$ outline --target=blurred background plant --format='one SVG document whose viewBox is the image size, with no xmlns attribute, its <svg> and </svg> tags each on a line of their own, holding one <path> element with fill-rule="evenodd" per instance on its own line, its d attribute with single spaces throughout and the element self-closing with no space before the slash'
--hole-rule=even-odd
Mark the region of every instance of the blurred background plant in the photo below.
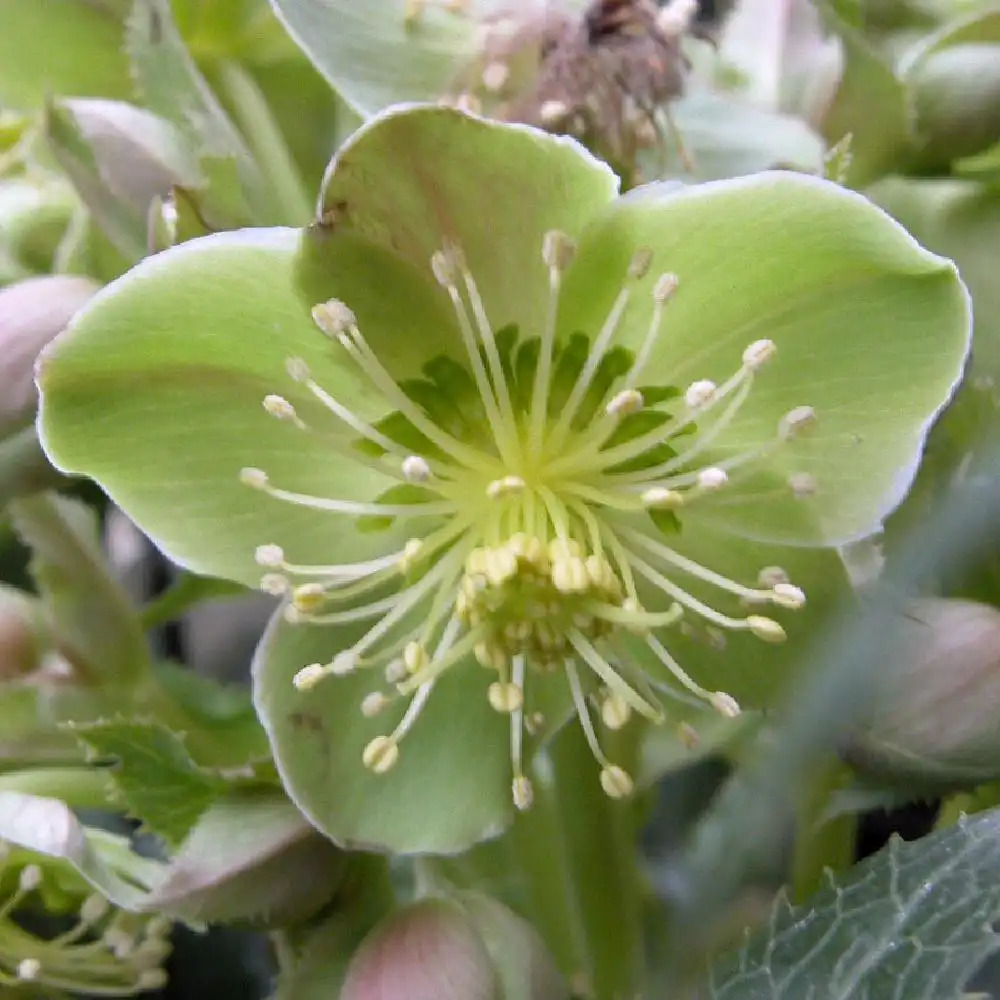
<svg viewBox="0 0 1000 1000">
<path fill-rule="evenodd" d="M 1000 5 L 988 0 L 747 0 L 660 5 L 625 2 L 306 0 L 0 0 L 0 762 L 0 994 L 16 997 L 154 995 L 301 998 L 543 998 L 887 996 L 948 1000 L 970 990 L 1000 996 L 993 923 L 1000 918 L 1000 437 Z M 884 207 L 930 250 L 955 260 L 974 300 L 974 342 L 963 384 L 930 433 L 916 483 L 880 534 L 839 550 L 855 594 L 819 603 L 817 636 L 802 657 L 802 679 L 773 712 L 701 726 L 698 747 L 683 746 L 673 731 L 648 730 L 641 748 L 640 792 L 583 846 L 567 832 L 574 788 L 529 820 L 553 849 L 541 873 L 516 862 L 524 826 L 455 857 L 390 857 L 340 849 L 312 827 L 286 797 L 248 693 L 248 667 L 274 599 L 174 568 L 92 482 L 61 476 L 46 459 L 35 426 L 34 358 L 96 293 L 152 253 L 204 235 L 247 227 L 309 225 L 329 160 L 364 120 L 398 102 L 442 102 L 575 135 L 612 164 L 628 186 L 658 180 L 689 184 L 781 168 L 826 176 Z M 606 942 L 594 937 L 608 882 L 580 874 L 610 864 L 623 836 L 639 853 L 642 908 Z M 555 760 L 577 736 L 564 732 L 548 752 Z M 650 71 L 649 32 L 665 65 Z"/>
</svg>

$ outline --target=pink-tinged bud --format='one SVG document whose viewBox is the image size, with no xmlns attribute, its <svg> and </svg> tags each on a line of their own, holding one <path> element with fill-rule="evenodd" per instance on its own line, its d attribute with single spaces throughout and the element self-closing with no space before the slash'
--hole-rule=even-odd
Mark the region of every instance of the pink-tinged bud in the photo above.
<svg viewBox="0 0 1000 1000">
<path fill-rule="evenodd" d="M 448 898 L 424 899 L 388 917 L 369 934 L 351 960 L 339 1000 L 569 1000 L 568 987 L 533 926 L 492 898 L 472 892 L 459 892 Z"/>
<path fill-rule="evenodd" d="M 339 1000 L 503 1000 L 488 951 L 461 907 L 445 900 L 429 899 L 414 904 L 388 917 L 368 935 L 351 961 Z"/>
<path fill-rule="evenodd" d="M 842 747 L 843 756 L 861 771 L 879 779 L 920 784 L 923 788 L 951 788 L 1000 778 L 1000 611 L 987 605 L 956 599 L 929 599 L 912 602 L 892 625 L 879 671 L 879 684 L 866 723 Z"/>
<path fill-rule="evenodd" d="M 0 587 L 0 682 L 15 679 L 29 674 L 40 666 L 45 646 L 45 639 L 41 612 L 34 601 L 12 588 Z"/>
<path fill-rule="evenodd" d="M 0 289 L 0 438 L 31 423 L 37 404 L 37 394 L 34 382 L 35 360 L 42 348 L 64 328 L 77 310 L 92 296 L 99 286 L 88 278 L 65 275 L 57 275 L 27 279 Z"/>
</svg>

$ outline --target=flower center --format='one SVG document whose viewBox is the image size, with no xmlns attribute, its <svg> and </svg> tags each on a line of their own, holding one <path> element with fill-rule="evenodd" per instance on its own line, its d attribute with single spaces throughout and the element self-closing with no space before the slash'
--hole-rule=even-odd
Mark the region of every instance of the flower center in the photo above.
<svg viewBox="0 0 1000 1000">
<path fill-rule="evenodd" d="M 242 481 L 278 500 L 355 517 L 358 530 L 377 531 L 401 520 L 414 530 L 404 547 L 363 563 L 321 566 L 292 563 L 275 544 L 257 548 L 264 590 L 288 596 L 284 616 L 292 623 L 319 625 L 377 620 L 351 647 L 299 671 L 294 683 L 305 691 L 325 678 L 367 669 L 376 679 L 360 710 L 371 718 L 403 700 L 395 727 L 366 746 L 363 763 L 377 774 L 391 769 L 441 674 L 473 657 L 496 675 L 486 692 L 493 709 L 510 715 L 514 802 L 523 809 L 532 799 L 522 760 L 523 733 L 544 724 L 530 698 L 534 684 L 565 682 L 609 796 L 629 794 L 632 778 L 603 754 L 593 720 L 594 708 L 606 727 L 619 728 L 636 712 L 656 723 L 664 718 L 658 694 L 705 704 L 730 717 L 740 710 L 728 693 L 705 690 L 676 663 L 660 636 L 683 619 L 687 629 L 747 631 L 769 643 L 786 637 L 778 622 L 759 614 L 727 615 L 691 592 L 712 586 L 736 603 L 801 608 L 806 597 L 777 567 L 763 572 L 755 587 L 735 582 L 687 558 L 667 544 L 685 507 L 719 490 L 815 420 L 811 407 L 796 407 L 782 418 L 771 442 L 711 465 L 703 461 L 744 404 L 758 372 L 777 350 L 768 339 L 748 345 L 734 374 L 721 384 L 699 379 L 685 389 L 644 383 L 642 378 L 679 281 L 668 272 L 653 280 L 651 317 L 635 352 L 616 342 L 652 265 L 651 251 L 637 251 L 600 330 L 558 340 L 556 322 L 563 277 L 575 252 L 566 234 L 550 232 L 541 248 L 550 291 L 543 330 L 524 338 L 514 326 L 494 330 L 460 248 L 451 245 L 433 255 L 430 268 L 451 304 L 467 362 L 435 357 L 423 367 L 424 378 L 398 381 L 384 368 L 347 304 L 334 299 L 313 308 L 319 329 L 347 354 L 393 409 L 375 423 L 365 421 L 327 393 L 299 358 L 288 361 L 289 374 L 349 432 L 334 442 L 348 459 L 373 466 L 396 482 L 371 502 L 312 496 L 279 488 L 261 469 L 243 469 Z M 303 430 L 306 425 L 287 398 L 269 394 L 263 402 L 266 412 Z M 642 642 L 656 673 L 640 671 L 624 640 Z"/>
</svg>

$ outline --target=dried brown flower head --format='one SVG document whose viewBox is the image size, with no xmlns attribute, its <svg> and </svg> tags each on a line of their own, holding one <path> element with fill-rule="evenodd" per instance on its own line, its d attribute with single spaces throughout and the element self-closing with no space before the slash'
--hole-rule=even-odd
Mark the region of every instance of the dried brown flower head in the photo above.
<svg viewBox="0 0 1000 1000">
<path fill-rule="evenodd" d="M 684 163 L 688 159 L 669 115 L 668 104 L 682 94 L 689 65 L 681 46 L 682 37 L 691 30 L 698 11 L 698 0 L 673 0 L 661 8 L 654 0 L 594 0 L 582 11 L 560 0 L 512 4 L 484 20 L 481 56 L 461 77 L 454 98 L 456 102 L 509 121 L 518 121 L 573 135 L 620 167 L 632 172 L 640 149 L 661 145 L 665 131 L 670 131 Z"/>
</svg>

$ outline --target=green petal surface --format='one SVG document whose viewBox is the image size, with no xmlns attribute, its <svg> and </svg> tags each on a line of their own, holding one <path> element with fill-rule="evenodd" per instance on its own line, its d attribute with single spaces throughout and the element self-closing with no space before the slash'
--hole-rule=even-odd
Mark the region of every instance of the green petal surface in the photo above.
<svg viewBox="0 0 1000 1000">
<path fill-rule="evenodd" d="M 290 355 L 304 358 L 323 387 L 370 420 L 383 414 L 385 407 L 346 359 L 312 324 L 308 306 L 295 296 L 292 275 L 299 233 L 277 229 L 222 234 L 193 241 L 148 259 L 98 294 L 50 349 L 41 366 L 41 433 L 52 461 L 63 470 L 93 476 L 170 557 L 197 572 L 255 583 L 262 571 L 252 561 L 256 545 L 280 543 L 292 561 L 351 560 L 392 550 L 392 533 L 360 534 L 343 515 L 314 511 L 272 499 L 239 483 L 239 472 L 244 466 L 263 467 L 277 486 L 331 497 L 371 499 L 391 483 L 385 476 L 341 457 L 333 437 L 341 425 L 286 374 L 285 361 Z M 419 289 L 402 286 L 405 294 L 387 301 L 385 317 L 432 329 L 442 319 Z M 267 393 L 285 394 L 316 433 L 303 431 L 267 415 L 260 404 Z"/>
<path fill-rule="evenodd" d="M 530 127 L 497 124 L 450 109 L 419 106 L 390 111 L 366 124 L 333 160 L 323 186 L 321 209 L 329 223 L 308 230 L 299 278 L 305 296 L 313 303 L 332 297 L 342 298 L 357 314 L 362 332 L 390 370 L 400 374 L 391 357 L 408 334 L 386 322 L 387 299 L 407 294 L 387 273 L 389 261 L 408 269 L 411 281 L 427 283 L 445 313 L 451 314 L 450 301 L 434 280 L 430 257 L 448 242 L 459 247 L 477 284 L 494 330 L 515 322 L 524 336 L 537 335 L 544 323 L 549 276 L 542 260 L 542 242 L 547 231 L 558 228 L 573 237 L 617 194 L 618 181 L 611 171 L 573 140 L 550 135 Z M 465 359 L 454 321 L 422 328 L 418 341 L 426 360 L 443 350 Z"/>
<path fill-rule="evenodd" d="M 407 26 L 402 3 L 390 0 L 271 0 L 273 8 L 294 40 L 333 87 L 360 114 L 368 116 L 392 104 L 413 100 L 436 100 L 450 88 L 460 68 L 475 52 L 474 23 L 431 4 L 417 23 Z M 477 0 L 476 8 L 496 7 L 495 0 Z"/>
<path fill-rule="evenodd" d="M 687 511 L 684 522 L 705 521 L 749 537 L 793 544 L 837 543 L 873 532 L 909 488 L 930 423 L 952 393 L 965 363 L 970 337 L 969 299 L 952 263 L 923 250 L 903 229 L 863 197 L 806 175 L 772 173 L 685 189 L 664 185 L 640 189 L 617 201 L 588 231 L 562 293 L 560 323 L 563 331 L 594 329 L 608 311 L 633 253 L 641 246 L 654 249 L 654 264 L 630 305 L 620 342 L 637 345 L 645 334 L 652 309 L 651 286 L 662 272 L 676 272 L 680 281 L 643 380 L 683 387 L 700 378 L 721 382 L 739 368 L 743 349 L 761 337 L 774 340 L 778 354 L 759 374 L 749 398 L 705 462 L 773 441 L 780 417 L 794 406 L 814 406 L 819 425 L 755 464 L 756 473 Z M 794 472 L 814 476 L 820 493 L 807 501 L 797 501 L 783 483 Z"/>
<path fill-rule="evenodd" d="M 287 625 L 280 613 L 275 616 L 258 649 L 253 666 L 255 703 L 270 738 L 283 785 L 300 810 L 321 830 L 345 848 L 385 848 L 397 852 L 454 853 L 503 830 L 512 815 L 508 743 L 508 720 L 491 709 L 485 696 L 490 674 L 470 660 L 455 665 L 437 684 L 421 716 L 401 744 L 399 762 L 385 775 L 374 775 L 362 765 L 362 751 L 371 738 L 388 733 L 400 718 L 406 702 L 387 708 L 375 718 L 365 718 L 360 708 L 363 697 L 381 684 L 381 672 L 358 671 L 346 677 L 331 677 L 309 691 L 296 691 L 292 676 L 306 663 L 328 660 L 360 635 L 361 629 Z"/>
</svg>

